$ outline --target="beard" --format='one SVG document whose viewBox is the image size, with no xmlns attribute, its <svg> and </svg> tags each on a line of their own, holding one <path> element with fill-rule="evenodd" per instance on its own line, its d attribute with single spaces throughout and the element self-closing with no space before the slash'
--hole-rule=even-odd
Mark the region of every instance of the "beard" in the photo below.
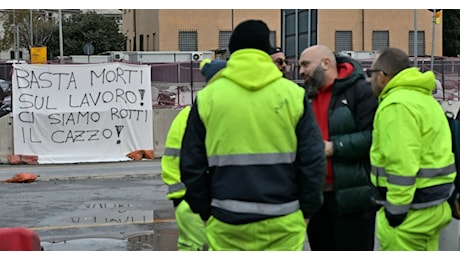
<svg viewBox="0 0 460 260">
<path fill-rule="evenodd" d="M 317 94 L 319 90 L 323 87 L 322 84 L 324 81 L 326 76 L 325 71 L 319 64 L 315 69 L 313 73 L 309 79 L 304 82 L 305 89 L 306 89 L 309 96 L 313 96 Z"/>
</svg>

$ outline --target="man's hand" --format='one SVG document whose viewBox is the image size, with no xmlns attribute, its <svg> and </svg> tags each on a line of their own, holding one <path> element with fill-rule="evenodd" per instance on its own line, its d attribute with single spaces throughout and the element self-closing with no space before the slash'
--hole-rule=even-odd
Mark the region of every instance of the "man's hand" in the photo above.
<svg viewBox="0 0 460 260">
<path fill-rule="evenodd" d="M 326 157 L 329 157 L 333 155 L 333 142 L 329 141 L 324 141 L 325 147 L 325 153 Z"/>
<path fill-rule="evenodd" d="M 398 226 L 403 223 L 407 215 L 407 213 L 399 214 L 392 214 L 388 211 L 385 208 L 385 215 L 388 221 L 390 226 L 394 228 Z"/>
</svg>

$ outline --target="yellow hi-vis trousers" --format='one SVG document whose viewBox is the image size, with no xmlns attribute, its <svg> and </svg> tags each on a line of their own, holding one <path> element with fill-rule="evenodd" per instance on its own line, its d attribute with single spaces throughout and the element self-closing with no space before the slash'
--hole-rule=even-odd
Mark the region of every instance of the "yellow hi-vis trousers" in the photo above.
<svg viewBox="0 0 460 260">
<path fill-rule="evenodd" d="M 206 225 L 206 232 L 209 243 L 209 251 L 261 251 L 265 250 L 280 251 L 302 251 L 306 236 L 306 225 L 301 210 L 295 212 L 284 216 L 272 218 L 256 222 L 246 224 L 234 225 L 225 223 L 211 216 Z"/>
<path fill-rule="evenodd" d="M 177 225 L 178 233 L 178 241 L 177 246 L 179 251 L 199 251 L 204 250 L 204 247 L 207 246 L 207 242 L 204 223 L 198 214 L 193 213 L 188 203 L 183 199 L 176 208 L 175 211 L 175 216 Z"/>
<path fill-rule="evenodd" d="M 412 208 L 408 213 L 406 219 L 398 226 L 394 228 L 390 226 L 385 216 L 384 210 L 383 206 L 378 212 L 377 217 L 377 235 L 380 245 L 380 251 L 439 251 L 439 240 L 441 231 L 449 224 L 452 218 L 450 205 L 446 201 L 441 204 L 428 208 L 413 210 Z"/>
</svg>

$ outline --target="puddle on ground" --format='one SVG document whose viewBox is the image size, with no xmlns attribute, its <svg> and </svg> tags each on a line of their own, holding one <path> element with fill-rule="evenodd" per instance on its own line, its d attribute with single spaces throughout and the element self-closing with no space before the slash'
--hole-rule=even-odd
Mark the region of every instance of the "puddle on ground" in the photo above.
<svg viewBox="0 0 460 260">
<path fill-rule="evenodd" d="M 93 235 L 89 237 L 69 237 L 61 238 L 55 241 L 46 240 L 41 242 L 44 251 L 177 251 L 177 243 L 178 233 L 174 222 L 163 220 L 169 220 L 174 219 L 174 211 L 169 210 L 155 210 L 153 218 L 158 221 L 158 225 L 154 225 L 153 230 L 150 230 L 136 234 L 132 233 L 123 237 L 118 236 L 114 237 L 108 233 L 104 233 L 105 238 L 97 235 Z"/>
<path fill-rule="evenodd" d="M 114 239 L 102 238 L 86 238 L 82 239 L 69 240 L 57 242 L 49 243 L 51 242 L 41 242 L 44 251 L 127 251 L 127 241 L 125 240 Z"/>
<path fill-rule="evenodd" d="M 100 238 L 82 238 L 51 242 L 47 242 L 43 241 L 41 244 L 44 251 L 177 251 L 177 230 L 160 230 L 155 234 L 149 234 L 135 235 L 131 236 L 126 239 Z"/>
</svg>

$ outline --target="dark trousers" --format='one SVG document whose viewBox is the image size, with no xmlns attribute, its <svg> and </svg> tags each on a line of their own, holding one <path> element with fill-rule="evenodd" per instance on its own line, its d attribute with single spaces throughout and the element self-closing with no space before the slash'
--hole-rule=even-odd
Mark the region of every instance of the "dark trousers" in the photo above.
<svg viewBox="0 0 460 260">
<path fill-rule="evenodd" d="M 311 251 L 371 251 L 374 249 L 375 234 L 375 220 L 376 210 L 370 210 L 362 211 L 349 214 L 339 214 L 337 211 L 337 206 L 335 198 L 335 192 L 324 192 L 324 203 L 318 212 L 313 215 L 308 224 L 307 233 Z"/>
</svg>

